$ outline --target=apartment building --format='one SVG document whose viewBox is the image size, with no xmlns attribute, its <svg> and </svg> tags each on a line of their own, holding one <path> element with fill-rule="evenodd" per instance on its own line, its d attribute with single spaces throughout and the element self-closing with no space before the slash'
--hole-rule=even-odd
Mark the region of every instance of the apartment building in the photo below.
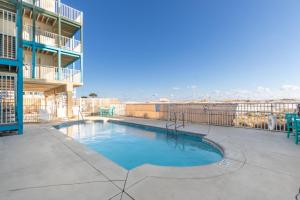
<svg viewBox="0 0 300 200">
<path fill-rule="evenodd" d="M 41 114 L 59 118 L 68 118 L 72 117 L 72 110 L 73 94 L 75 89 L 83 85 L 83 16 L 82 12 L 71 7 L 58 0 L 0 0 L 0 130 L 18 130 L 22 134 L 24 116 L 29 115 L 39 116 Z M 34 104 L 28 98 L 29 94 L 33 94 L 41 96 L 44 101 L 38 105 Z M 25 120 L 31 118 L 25 116 Z"/>
</svg>

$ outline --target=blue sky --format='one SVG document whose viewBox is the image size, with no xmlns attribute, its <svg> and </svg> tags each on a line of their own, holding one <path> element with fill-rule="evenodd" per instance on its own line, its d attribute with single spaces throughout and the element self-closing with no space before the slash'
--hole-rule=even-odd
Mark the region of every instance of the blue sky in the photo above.
<svg viewBox="0 0 300 200">
<path fill-rule="evenodd" d="M 63 0 L 63 2 L 84 11 L 84 87 L 78 90 L 78 95 L 85 95 L 92 91 L 103 97 L 116 97 L 126 100 L 148 100 L 163 97 L 180 99 L 212 97 L 229 98 L 235 95 L 242 97 L 269 98 L 287 96 L 291 93 L 300 94 L 300 1 L 295 0 L 170 0 Z"/>
</svg>

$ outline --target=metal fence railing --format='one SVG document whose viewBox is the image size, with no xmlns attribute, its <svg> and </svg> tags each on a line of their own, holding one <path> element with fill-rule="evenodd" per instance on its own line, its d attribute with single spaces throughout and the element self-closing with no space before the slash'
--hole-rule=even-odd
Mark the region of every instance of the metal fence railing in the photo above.
<svg viewBox="0 0 300 200">
<path fill-rule="evenodd" d="M 57 111 L 56 107 L 52 106 L 41 105 L 37 104 L 35 105 L 31 104 L 33 105 L 24 105 L 23 109 L 23 113 L 24 119 L 23 119 L 25 123 L 35 123 L 45 121 L 49 121 L 57 119 Z"/>
<path fill-rule="evenodd" d="M 7 124 L 11 124 L 16 123 L 16 110 L 15 108 L 17 104 L 16 99 L 16 74 L 10 74 L 0 73 L 0 125 Z"/>
<path fill-rule="evenodd" d="M 162 120 L 167 121 L 176 115 L 179 122 L 183 116 L 186 123 L 206 124 L 210 125 L 249 128 L 277 131 L 282 132 L 286 131 L 285 113 L 290 112 L 295 112 L 297 109 L 298 102 L 288 103 L 281 102 L 271 103 L 195 103 L 181 104 L 177 103 L 167 104 L 121 104 L 118 99 L 77 98 L 79 99 L 73 99 L 73 107 L 78 107 L 80 112 L 85 116 L 94 115 L 99 115 L 99 108 L 114 106 L 115 110 L 114 115 L 116 116 L 141 118 Z M 26 110 L 35 118 L 41 108 L 36 104 L 23 110 Z M 49 113 L 53 113 L 53 116 L 56 115 L 55 110 L 57 108 L 47 108 Z M 78 111 L 72 114 L 78 115 Z"/>
<path fill-rule="evenodd" d="M 57 95 L 53 96 L 48 96 L 46 97 L 40 93 L 30 92 L 26 92 L 23 96 L 23 115 L 24 121 L 25 123 L 32 122 L 45 122 L 54 120 L 59 119 L 64 119 L 66 116 L 67 111 L 66 108 L 67 106 L 66 97 L 65 93 L 58 93 Z"/>
<path fill-rule="evenodd" d="M 183 112 L 186 121 L 190 123 L 209 124 L 209 125 L 226 126 L 261 129 L 266 130 L 272 129 L 274 131 L 286 131 L 285 113 L 290 112 L 295 112 L 297 108 L 297 103 L 197 103 L 193 104 L 126 104 L 126 111 L 124 116 L 146 118 L 164 120 L 169 120 L 172 115 L 176 114 L 180 117 Z M 270 118 L 275 119 L 271 122 L 274 123 L 271 129 Z"/>
</svg>

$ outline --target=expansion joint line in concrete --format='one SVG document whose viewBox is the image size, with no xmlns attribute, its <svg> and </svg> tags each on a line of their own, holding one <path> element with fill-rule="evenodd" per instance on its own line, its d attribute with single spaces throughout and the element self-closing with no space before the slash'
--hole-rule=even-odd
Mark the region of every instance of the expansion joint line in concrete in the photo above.
<svg viewBox="0 0 300 200">
<path fill-rule="evenodd" d="M 126 188 L 128 189 L 143 181 L 149 177 L 147 176 L 144 177 L 139 180 L 135 182 Z"/>
<path fill-rule="evenodd" d="M 39 189 L 52 187 L 65 186 L 81 185 L 86 184 L 96 183 L 100 183 L 111 182 L 108 180 L 97 180 L 99 181 L 95 180 L 97 181 L 87 181 L 83 182 L 67 183 L 55 184 L 47 185 L 35 186 L 19 188 L 11 189 L 7 191 L 13 192 L 25 190 L 34 189 Z"/>
<path fill-rule="evenodd" d="M 134 198 L 125 191 L 127 181 L 130 171 L 128 170 L 124 184 L 120 199 L 121 200 L 122 200 L 123 195 L 124 193 L 133 200 L 136 200 Z"/>
<path fill-rule="evenodd" d="M 122 193 L 123 192 L 120 192 L 116 194 L 109 198 L 107 199 L 110 200 L 111 200 L 118 196 L 118 195 Z"/>
<path fill-rule="evenodd" d="M 56 137 L 57 136 L 54 136 L 55 138 L 61 142 L 62 142 L 63 145 L 67 148 L 73 153 L 77 156 L 83 161 L 86 163 L 92 168 L 102 175 L 112 184 L 119 189 L 122 190 L 122 188 L 121 188 L 116 184 L 113 182 L 115 180 L 112 180 L 107 176 L 100 170 L 98 169 L 94 166 L 87 160 L 80 155 L 80 154 L 76 152 L 69 146 L 64 142 Z M 49 132 L 50 132 L 47 128 L 45 129 Z"/>
<path fill-rule="evenodd" d="M 130 199 L 135 200 L 132 196 L 128 194 L 125 190 L 128 177 L 130 171 L 128 170 L 127 172 L 126 179 L 125 179 L 122 191 L 109 198 L 108 200 L 112 200 L 119 195 L 120 195 L 120 199 L 118 200 L 122 200 L 124 192 L 129 198 L 132 198 Z"/>
</svg>

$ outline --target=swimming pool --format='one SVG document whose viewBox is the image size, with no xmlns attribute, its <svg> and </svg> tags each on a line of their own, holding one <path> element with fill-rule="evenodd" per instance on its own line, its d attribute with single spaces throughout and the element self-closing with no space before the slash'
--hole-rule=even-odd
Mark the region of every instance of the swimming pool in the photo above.
<svg viewBox="0 0 300 200">
<path fill-rule="evenodd" d="M 163 166 L 174 166 L 181 167 L 205 165 L 220 161 L 223 157 L 222 152 L 214 145 L 204 140 L 202 136 L 198 135 L 187 134 L 183 132 L 173 133 L 175 132 L 168 132 L 164 129 L 128 123 L 122 122 L 108 122 L 96 121 L 94 122 L 79 122 L 71 124 L 67 124 L 57 127 L 62 132 L 70 136 L 76 140 L 108 158 L 124 168 L 129 170 L 144 164 L 149 164 Z"/>
</svg>

